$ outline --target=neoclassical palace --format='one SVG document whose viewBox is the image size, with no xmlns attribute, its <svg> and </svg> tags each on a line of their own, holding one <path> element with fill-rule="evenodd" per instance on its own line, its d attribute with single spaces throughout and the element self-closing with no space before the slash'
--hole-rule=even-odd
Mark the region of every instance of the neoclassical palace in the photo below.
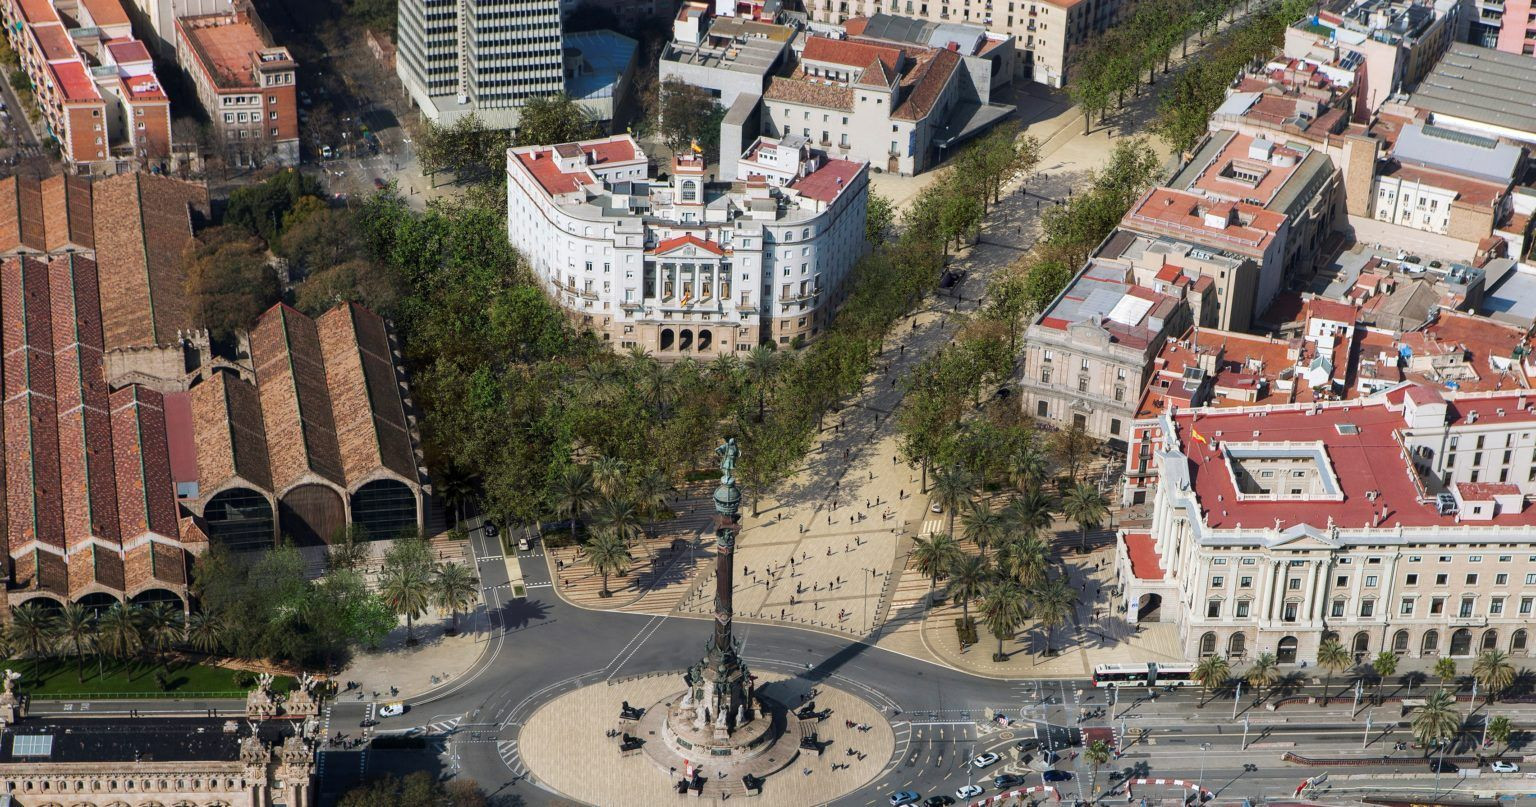
<svg viewBox="0 0 1536 807">
<path fill-rule="evenodd" d="M 1409 657 L 1466 657 L 1494 647 L 1518 657 L 1532 654 L 1531 622 L 1536 609 L 1536 510 L 1527 504 L 1536 487 L 1536 392 L 1517 390 L 1457 394 L 1421 384 L 1404 384 L 1367 398 L 1340 402 L 1167 411 L 1135 424 L 1124 494 L 1151 502 L 1150 526 L 1121 532 L 1116 563 L 1129 622 L 1174 622 L 1189 659 L 1220 653 L 1236 661 L 1270 651 L 1284 664 L 1312 663 L 1324 637 L 1335 637 L 1361 659 L 1385 650 Z"/>
</svg>

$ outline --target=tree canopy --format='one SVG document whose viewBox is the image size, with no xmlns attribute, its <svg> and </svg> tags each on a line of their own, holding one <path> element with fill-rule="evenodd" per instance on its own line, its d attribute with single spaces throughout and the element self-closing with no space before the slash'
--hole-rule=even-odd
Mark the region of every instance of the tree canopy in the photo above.
<svg viewBox="0 0 1536 807">
<path fill-rule="evenodd" d="M 515 131 L 514 145 L 549 145 L 589 139 L 602 136 L 602 128 L 596 119 L 567 95 L 561 93 L 548 96 L 541 96 L 528 99 L 520 110 L 518 124 Z"/>
<path fill-rule="evenodd" d="M 269 263 L 264 249 L 259 241 L 236 227 L 226 225 L 205 230 L 187 244 L 181 257 L 186 289 L 194 320 L 207 329 L 216 340 L 228 339 L 235 331 L 249 327 L 259 315 L 279 299 L 281 289 L 276 273 Z"/>
</svg>

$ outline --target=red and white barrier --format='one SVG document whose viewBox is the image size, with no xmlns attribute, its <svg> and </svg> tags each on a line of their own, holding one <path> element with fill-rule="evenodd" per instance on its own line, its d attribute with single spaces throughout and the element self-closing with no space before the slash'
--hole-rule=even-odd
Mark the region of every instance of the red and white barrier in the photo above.
<svg viewBox="0 0 1536 807">
<path fill-rule="evenodd" d="M 1172 786 L 1190 790 L 1200 791 L 1202 795 L 1202 800 L 1212 798 L 1214 794 L 1209 790 L 1202 787 L 1197 783 L 1192 783 L 1181 780 L 1173 779 L 1147 778 L 1140 778 L 1127 781 L 1127 797 L 1131 797 L 1133 793 L 1133 786 L 1140 785 Z"/>
<path fill-rule="evenodd" d="M 1044 792 L 1050 794 L 1056 802 L 1060 802 L 1060 795 L 1054 787 L 1046 785 L 1021 788 L 996 794 L 989 798 L 975 800 L 969 803 L 968 807 L 985 807 L 989 805 L 997 804 L 1005 800 L 1022 797 L 1033 793 Z"/>
</svg>

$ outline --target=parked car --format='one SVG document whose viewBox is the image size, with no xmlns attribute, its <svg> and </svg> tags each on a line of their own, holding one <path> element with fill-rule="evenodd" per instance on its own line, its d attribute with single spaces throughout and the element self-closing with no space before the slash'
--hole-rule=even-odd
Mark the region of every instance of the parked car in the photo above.
<svg viewBox="0 0 1536 807">
<path fill-rule="evenodd" d="M 899 807 L 903 805 L 913 804 L 919 800 L 919 794 L 913 791 L 906 790 L 890 793 L 889 800 L 889 804 L 893 807 Z"/>
<path fill-rule="evenodd" d="M 1046 782 L 1056 782 L 1067 781 L 1072 778 L 1072 772 L 1052 769 L 1042 772 L 1042 779 Z"/>
<path fill-rule="evenodd" d="M 930 797 L 923 802 L 924 807 L 948 807 L 955 804 L 955 799 L 945 795 L 936 795 Z"/>
<path fill-rule="evenodd" d="M 1025 780 L 1021 777 L 1017 775 L 1004 773 L 995 776 L 993 780 L 994 786 L 1000 790 L 1017 787 L 1024 784 Z"/>
<path fill-rule="evenodd" d="M 980 796 L 984 792 L 981 786 L 973 784 L 968 784 L 957 789 L 955 793 L 956 798 L 963 800 L 970 799 Z"/>
<path fill-rule="evenodd" d="M 1430 771 L 1438 773 L 1454 773 L 1459 771 L 1459 767 L 1453 762 L 1438 758 L 1434 758 L 1429 761 Z"/>
<path fill-rule="evenodd" d="M 1038 739 L 1032 738 L 1028 738 L 1015 743 L 1014 748 L 1021 753 L 1025 753 L 1033 751 L 1039 748 L 1040 743 Z"/>
<path fill-rule="evenodd" d="M 974 757 L 971 762 L 972 766 L 978 769 L 983 769 L 999 761 L 999 755 L 994 752 L 987 752 Z"/>
<path fill-rule="evenodd" d="M 1490 765 L 1490 770 L 1497 773 L 1518 773 L 1520 769 L 1517 764 L 1501 760 L 1495 760 Z"/>
</svg>

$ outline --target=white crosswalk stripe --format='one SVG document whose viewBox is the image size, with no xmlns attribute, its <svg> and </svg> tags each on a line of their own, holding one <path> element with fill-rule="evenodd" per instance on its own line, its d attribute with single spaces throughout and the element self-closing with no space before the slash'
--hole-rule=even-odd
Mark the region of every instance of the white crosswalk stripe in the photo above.
<svg viewBox="0 0 1536 807">
<path fill-rule="evenodd" d="M 439 721 L 428 724 L 425 729 L 427 734 L 445 734 L 453 730 L 462 720 L 462 715 L 445 721 Z"/>
<path fill-rule="evenodd" d="M 944 525 L 945 523 L 943 519 L 929 519 L 924 521 L 921 533 L 923 535 L 929 535 L 943 532 Z"/>
</svg>

